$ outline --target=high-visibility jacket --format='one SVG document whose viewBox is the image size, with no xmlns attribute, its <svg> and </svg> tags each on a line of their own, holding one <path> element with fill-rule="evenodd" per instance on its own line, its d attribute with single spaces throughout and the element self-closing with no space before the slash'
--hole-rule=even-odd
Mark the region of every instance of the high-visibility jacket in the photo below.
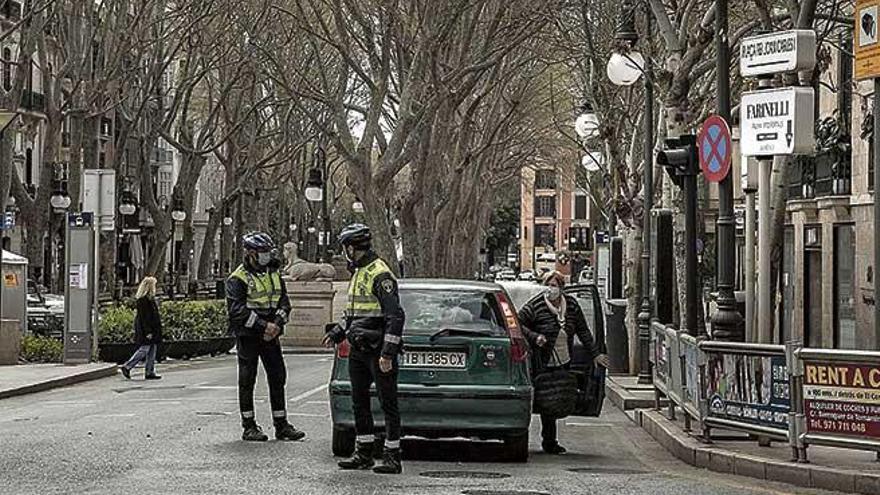
<svg viewBox="0 0 880 495">
<path fill-rule="evenodd" d="M 379 352 L 383 355 L 390 357 L 399 353 L 402 348 L 402 335 L 405 316 L 399 300 L 397 281 L 387 264 L 374 253 L 369 251 L 354 267 L 354 273 L 349 285 L 348 296 L 348 304 L 345 312 L 346 322 L 345 332 L 349 341 L 356 350 L 368 352 Z"/>
<path fill-rule="evenodd" d="M 282 280 L 276 263 L 262 269 L 242 265 L 230 274 L 226 282 L 227 309 L 229 320 L 229 332 L 241 336 L 245 335 L 258 336 L 264 332 L 267 324 L 271 322 L 282 328 L 286 324 L 291 308 L 285 285 Z"/>
<path fill-rule="evenodd" d="M 283 284 L 280 276 L 277 271 L 266 271 L 262 273 L 252 273 L 246 270 L 244 265 L 240 265 L 230 276 L 238 279 L 244 282 L 248 286 L 247 297 L 247 308 L 254 310 L 270 310 L 277 309 L 280 303 Z"/>
</svg>

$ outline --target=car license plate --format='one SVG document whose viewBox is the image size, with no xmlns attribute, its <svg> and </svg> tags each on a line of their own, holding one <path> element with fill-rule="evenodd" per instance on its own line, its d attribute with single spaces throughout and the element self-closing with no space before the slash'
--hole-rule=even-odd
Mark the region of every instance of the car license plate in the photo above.
<svg viewBox="0 0 880 495">
<path fill-rule="evenodd" d="M 421 351 L 406 351 L 402 357 L 401 366 L 411 368 L 465 368 L 467 360 L 467 353 L 463 352 Z"/>
</svg>

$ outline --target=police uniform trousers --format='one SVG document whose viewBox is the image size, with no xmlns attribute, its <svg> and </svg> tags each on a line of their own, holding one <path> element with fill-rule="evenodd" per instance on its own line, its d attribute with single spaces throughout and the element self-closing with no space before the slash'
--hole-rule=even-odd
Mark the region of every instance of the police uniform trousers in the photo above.
<svg viewBox="0 0 880 495">
<path fill-rule="evenodd" d="M 253 395 L 258 371 L 258 364 L 261 360 L 267 376 L 270 400 L 274 418 L 286 417 L 285 391 L 286 375 L 286 370 L 279 338 L 267 342 L 260 337 L 252 336 L 238 336 L 237 341 L 237 353 L 239 377 L 239 403 L 243 418 L 253 417 L 254 405 Z"/>
<path fill-rule="evenodd" d="M 379 367 L 380 350 L 357 350 L 353 348 L 349 358 L 349 371 L 352 393 L 353 411 L 355 418 L 357 436 L 360 442 L 368 442 L 373 440 L 375 426 L 371 411 L 370 386 L 375 383 L 378 397 L 385 419 L 385 446 L 393 448 L 399 447 L 401 432 L 401 424 L 397 398 L 399 365 L 397 357 L 393 358 L 392 370 L 388 373 L 382 373 Z"/>
</svg>

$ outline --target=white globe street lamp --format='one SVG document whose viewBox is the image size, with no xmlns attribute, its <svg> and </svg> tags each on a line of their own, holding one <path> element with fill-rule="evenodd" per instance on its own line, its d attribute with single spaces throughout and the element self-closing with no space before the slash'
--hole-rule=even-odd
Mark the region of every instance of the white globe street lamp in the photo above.
<svg viewBox="0 0 880 495">
<path fill-rule="evenodd" d="M 644 58 L 638 51 L 630 51 L 628 54 L 614 53 L 609 60 L 606 69 L 607 75 L 613 84 L 620 86 L 628 86 L 634 84 L 641 76 L 646 63 Z"/>
<path fill-rule="evenodd" d="M 227 226 L 227 227 L 232 225 L 233 221 L 232 217 L 226 216 L 223 219 L 223 225 Z"/>
<path fill-rule="evenodd" d="M 585 107 L 585 112 L 578 116 L 575 122 L 575 132 L 583 139 L 588 139 L 596 137 L 598 134 L 600 124 L 597 116 L 589 106 Z"/>
<path fill-rule="evenodd" d="M 182 222 L 186 220 L 187 216 L 186 212 L 180 209 L 174 209 L 171 214 L 172 218 L 175 222 Z"/>
<path fill-rule="evenodd" d="M 581 163 L 587 171 L 592 173 L 600 171 L 603 160 L 601 153 L 595 152 L 589 152 L 582 157 Z"/>
<path fill-rule="evenodd" d="M 361 214 L 365 212 L 365 206 L 362 201 L 358 198 L 356 196 L 355 200 L 352 205 L 352 209 L 354 213 L 356 213 Z"/>
<path fill-rule="evenodd" d="M 56 212 L 60 212 L 68 209 L 71 203 L 71 200 L 69 196 L 66 192 L 60 190 L 53 193 L 50 199 L 50 204 Z"/>
</svg>

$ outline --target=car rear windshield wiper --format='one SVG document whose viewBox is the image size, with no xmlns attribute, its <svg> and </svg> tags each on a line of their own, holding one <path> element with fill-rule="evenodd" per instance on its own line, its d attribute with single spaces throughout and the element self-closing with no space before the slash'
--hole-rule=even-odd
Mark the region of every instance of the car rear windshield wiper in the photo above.
<svg viewBox="0 0 880 495">
<path fill-rule="evenodd" d="M 456 334 L 489 336 L 492 337 L 497 336 L 496 332 L 486 329 L 451 328 L 445 328 L 436 332 L 430 336 L 429 340 L 433 342 L 438 338 L 442 336 L 448 336 Z"/>
</svg>

